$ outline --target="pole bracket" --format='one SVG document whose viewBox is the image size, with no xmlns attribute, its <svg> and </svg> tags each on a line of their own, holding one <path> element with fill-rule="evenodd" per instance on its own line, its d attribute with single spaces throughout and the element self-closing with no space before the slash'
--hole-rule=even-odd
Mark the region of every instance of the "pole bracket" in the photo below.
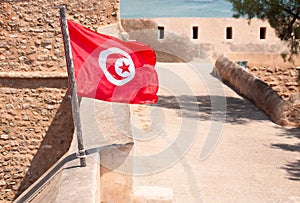
<svg viewBox="0 0 300 203">
<path fill-rule="evenodd" d="M 76 157 L 79 158 L 86 158 L 87 157 L 85 152 L 87 151 L 83 150 L 78 150 L 78 152 L 76 152 Z"/>
</svg>

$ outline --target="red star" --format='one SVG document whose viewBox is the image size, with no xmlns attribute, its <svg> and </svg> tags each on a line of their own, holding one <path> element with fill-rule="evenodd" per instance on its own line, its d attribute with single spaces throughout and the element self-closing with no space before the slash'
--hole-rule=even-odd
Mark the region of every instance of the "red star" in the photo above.
<svg viewBox="0 0 300 203">
<path fill-rule="evenodd" d="M 124 61 L 122 62 L 122 66 L 119 66 L 120 69 L 122 69 L 122 73 L 127 72 L 129 72 L 130 74 L 129 67 L 131 65 L 126 65 Z"/>
</svg>

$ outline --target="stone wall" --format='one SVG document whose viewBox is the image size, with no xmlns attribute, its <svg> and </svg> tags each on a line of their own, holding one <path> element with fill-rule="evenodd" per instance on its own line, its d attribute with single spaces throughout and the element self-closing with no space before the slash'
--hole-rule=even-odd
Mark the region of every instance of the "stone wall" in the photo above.
<svg viewBox="0 0 300 203">
<path fill-rule="evenodd" d="M 242 52 L 249 53 L 274 53 L 279 54 L 289 50 L 287 43 L 283 42 L 277 37 L 273 28 L 271 28 L 268 22 L 257 19 L 252 19 L 250 25 L 247 19 L 225 18 L 152 18 L 146 19 L 121 19 L 121 23 L 124 30 L 128 32 L 131 39 L 140 41 L 144 43 L 148 43 L 157 51 L 166 53 L 176 57 L 170 58 L 171 57 L 166 58 L 176 61 L 179 57 L 184 61 L 188 61 L 195 58 L 215 60 L 221 55 L 227 52 L 233 52 L 238 53 Z M 164 35 L 163 39 L 158 39 L 158 27 L 164 27 Z M 232 28 L 232 39 L 226 39 L 226 28 L 228 27 Z M 266 39 L 260 39 L 260 28 L 266 28 Z M 198 27 L 198 36 L 194 40 L 193 33 L 193 27 Z M 162 61 L 171 61 L 159 56 L 158 54 L 158 59 Z"/>
<path fill-rule="evenodd" d="M 68 85 L 61 33 L 58 13 L 60 5 L 67 4 L 68 18 L 96 31 L 102 26 L 117 22 L 119 14 L 119 0 L 85 0 L 81 1 L 73 0 L 54 0 L 50 1 L 44 0 L 0 0 L 0 111 L 1 115 L 0 124 L 0 202 L 10 202 L 31 184 L 68 150 L 72 138 L 73 130 L 70 101 L 67 90 Z"/>
<path fill-rule="evenodd" d="M 73 129 L 72 119 L 70 105 L 70 100 L 66 97 L 67 81 L 65 78 L 59 79 L 31 79 L 1 78 L 0 83 L 1 88 L 0 93 L 1 103 L 0 107 L 1 115 L 1 133 L 0 137 L 1 149 L 1 161 L 0 159 L 1 169 L 0 173 L 1 179 L 1 200 L 12 200 L 16 194 L 19 194 L 37 179 L 41 175 L 59 158 L 66 152 L 72 139 Z"/>
<path fill-rule="evenodd" d="M 196 58 L 205 58 L 205 55 L 201 55 L 203 54 L 200 47 L 192 42 L 188 36 L 181 35 L 176 33 L 171 30 L 166 30 L 164 36 L 165 34 L 165 39 L 158 39 L 157 28 L 159 24 L 152 19 L 121 19 L 122 28 L 127 32 L 128 32 L 130 40 L 136 40 L 145 44 L 150 44 L 151 47 L 155 49 L 157 57 L 157 61 L 162 62 L 175 62 L 190 61 Z"/>
<path fill-rule="evenodd" d="M 249 66 L 248 69 L 256 76 L 273 88 L 283 99 L 287 100 L 292 94 L 299 93 L 300 91 L 300 69 L 295 66 Z"/>
<path fill-rule="evenodd" d="M 58 0 L 48 1 L 44 0 L 32 1 L 28 0 L 22 1 L 5 0 L 0 2 L 1 15 L 0 16 L 0 25 L 1 29 L 0 38 L 0 51 L 1 55 L 0 60 L 0 71 L 45 71 L 53 72 L 51 71 L 65 72 L 65 63 L 61 33 L 58 12 L 60 5 L 65 4 L 67 5 L 68 18 L 73 20 L 93 30 L 97 31 L 100 26 L 109 24 L 117 21 L 119 4 L 119 0 L 90 0 L 80 1 L 72 0 L 66 1 Z"/>
</svg>

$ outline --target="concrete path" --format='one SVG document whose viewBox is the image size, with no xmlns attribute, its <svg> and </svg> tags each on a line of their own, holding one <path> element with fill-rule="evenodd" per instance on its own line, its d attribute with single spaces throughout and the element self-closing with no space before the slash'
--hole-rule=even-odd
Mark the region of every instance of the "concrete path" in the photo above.
<svg viewBox="0 0 300 203">
<path fill-rule="evenodd" d="M 132 131 L 135 142 L 134 188 L 137 189 L 143 186 L 164 187 L 173 189 L 173 202 L 186 203 L 212 202 L 300 202 L 300 129 L 289 129 L 278 126 L 271 122 L 266 115 L 211 75 L 212 65 L 207 63 L 183 64 L 170 64 L 158 63 L 157 68 L 160 80 L 159 101 L 156 105 L 131 105 Z"/>
</svg>

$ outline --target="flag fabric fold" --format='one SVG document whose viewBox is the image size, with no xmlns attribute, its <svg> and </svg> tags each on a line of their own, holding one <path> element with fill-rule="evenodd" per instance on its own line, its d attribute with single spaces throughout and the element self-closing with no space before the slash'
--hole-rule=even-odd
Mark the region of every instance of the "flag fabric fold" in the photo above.
<svg viewBox="0 0 300 203">
<path fill-rule="evenodd" d="M 150 46 L 134 41 L 125 42 L 117 38 L 95 32 L 73 22 L 68 19 L 68 25 L 74 70 L 76 80 L 78 96 L 87 97 L 112 102 L 118 102 L 136 104 L 142 104 L 147 103 L 152 104 L 157 102 L 158 78 L 155 68 L 156 60 L 156 56 L 154 51 Z"/>
</svg>

